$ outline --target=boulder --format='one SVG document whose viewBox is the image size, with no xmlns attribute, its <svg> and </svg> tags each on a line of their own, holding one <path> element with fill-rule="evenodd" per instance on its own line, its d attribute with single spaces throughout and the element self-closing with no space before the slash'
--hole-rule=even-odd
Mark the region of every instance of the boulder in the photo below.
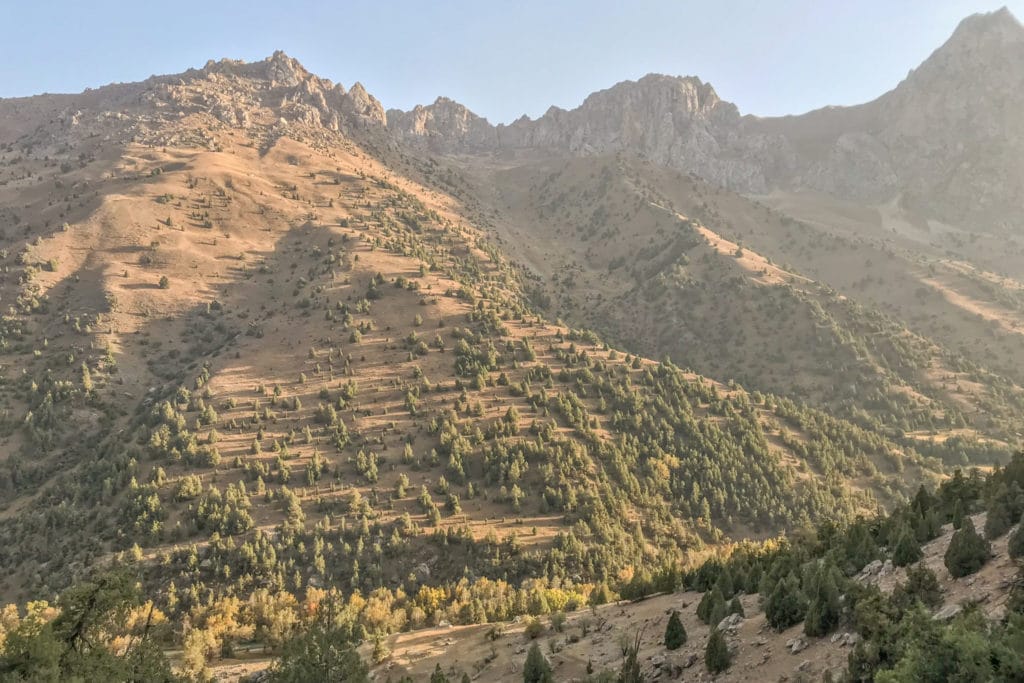
<svg viewBox="0 0 1024 683">
<path fill-rule="evenodd" d="M 717 626 L 718 630 L 734 634 L 737 629 L 744 621 L 743 617 L 738 614 L 731 614 L 720 621 Z"/>
<path fill-rule="evenodd" d="M 933 618 L 936 620 L 947 621 L 953 618 L 963 610 L 962 605 L 956 604 L 950 604 L 952 605 L 947 605 L 938 611 Z"/>
<path fill-rule="evenodd" d="M 807 648 L 809 644 L 804 638 L 800 637 L 790 639 L 786 643 L 787 648 L 792 654 L 796 654 Z"/>
</svg>

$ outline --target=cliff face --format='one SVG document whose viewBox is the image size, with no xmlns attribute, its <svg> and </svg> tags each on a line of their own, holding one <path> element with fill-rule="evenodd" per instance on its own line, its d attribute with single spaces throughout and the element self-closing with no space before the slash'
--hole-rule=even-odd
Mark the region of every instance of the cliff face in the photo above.
<svg viewBox="0 0 1024 683">
<path fill-rule="evenodd" d="M 577 109 L 570 111 L 552 109 L 535 122 L 521 120 L 500 131 L 502 141 L 515 146 L 565 150 L 577 154 L 603 153 L 624 150 L 644 156 L 659 164 L 687 170 L 726 187 L 748 191 L 762 191 L 768 187 L 769 175 L 786 155 L 784 141 L 767 136 L 741 134 L 740 117 L 735 105 L 722 101 L 710 85 L 692 77 L 680 78 L 649 74 L 636 82 L 621 83 L 610 89 L 593 94 Z"/>
<path fill-rule="evenodd" d="M 975 219 L 993 227 L 1020 227 L 1023 223 L 1014 214 L 1024 198 L 1024 116 L 1024 28 L 1006 9 L 965 19 L 949 40 L 893 90 L 870 103 L 852 107 L 832 107 L 797 116 L 775 118 L 741 117 L 733 104 L 721 100 L 710 85 L 692 77 L 647 76 L 593 94 L 572 111 L 553 108 L 536 120 L 521 119 L 509 125 L 495 126 L 448 98 L 407 112 L 388 111 L 387 124 L 392 134 L 405 143 L 427 145 L 432 152 L 489 153 L 513 149 L 555 150 L 583 156 L 623 150 L 649 158 L 656 163 L 695 174 L 731 190 L 758 194 L 775 189 L 818 191 L 857 201 L 880 202 L 899 198 L 909 206 L 948 221 L 962 223 Z"/>
<path fill-rule="evenodd" d="M 766 172 L 775 172 L 788 158 L 784 140 L 775 136 L 741 133 L 741 119 L 735 105 L 721 100 L 711 85 L 692 77 L 674 77 L 652 74 L 635 82 L 627 81 L 589 96 L 578 108 L 568 111 L 553 107 L 537 120 L 523 118 L 511 124 L 494 126 L 456 102 L 443 98 L 428 106 L 419 106 L 409 112 L 388 111 L 388 130 L 403 142 L 424 145 L 434 152 L 483 153 L 514 149 L 545 149 L 585 155 L 624 150 L 650 158 L 655 163 L 688 170 L 724 186 L 745 191 L 764 191 L 769 185 Z"/>
<path fill-rule="evenodd" d="M 475 114 L 463 105 L 448 98 L 440 97 L 431 105 L 416 107 L 407 113 L 394 108 L 387 111 L 387 128 L 402 140 L 427 144 L 432 151 L 440 152 L 465 151 L 485 153 L 499 148 L 499 138 L 496 128 L 485 119 Z"/>
</svg>

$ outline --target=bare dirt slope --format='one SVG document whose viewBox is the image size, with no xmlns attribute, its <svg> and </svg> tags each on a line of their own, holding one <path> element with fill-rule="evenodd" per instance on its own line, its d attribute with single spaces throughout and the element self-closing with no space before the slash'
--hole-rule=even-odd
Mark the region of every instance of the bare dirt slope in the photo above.
<svg viewBox="0 0 1024 683">
<path fill-rule="evenodd" d="M 548 158 L 497 169 L 493 164 L 470 165 L 485 202 L 492 206 L 495 237 L 530 274 L 533 298 L 552 315 L 599 330 L 614 341 L 627 340 L 652 357 L 671 356 L 675 361 L 748 388 L 794 395 L 849 417 L 869 415 L 897 432 L 922 434 L 941 444 L 944 432 L 1015 444 L 1019 438 L 1015 424 L 1023 404 L 1018 288 L 1012 278 L 999 277 L 936 249 L 921 251 L 917 243 L 860 227 L 880 218 L 868 208 L 851 205 L 846 212 L 815 220 L 798 220 L 781 211 L 639 159 L 619 155 L 570 160 Z M 944 454 L 956 463 L 960 453 Z"/>
</svg>

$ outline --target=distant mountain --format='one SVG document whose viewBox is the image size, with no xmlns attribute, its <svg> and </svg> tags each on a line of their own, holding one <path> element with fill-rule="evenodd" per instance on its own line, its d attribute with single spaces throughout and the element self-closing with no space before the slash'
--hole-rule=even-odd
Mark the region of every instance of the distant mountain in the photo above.
<svg viewBox="0 0 1024 683">
<path fill-rule="evenodd" d="M 523 118 L 511 124 L 494 126 L 447 98 L 409 112 L 388 111 L 388 128 L 401 140 L 422 143 L 435 152 L 482 153 L 510 150 L 558 150 L 584 155 L 623 151 L 642 156 L 658 164 L 696 174 L 709 181 L 740 193 L 764 194 L 773 190 L 819 191 L 845 199 L 874 202 L 901 199 L 905 206 L 976 230 L 1024 228 L 1018 209 L 1024 196 L 1024 117 L 1024 28 L 1007 9 L 966 18 L 946 43 L 892 91 L 867 104 L 850 107 L 830 107 L 798 116 L 767 118 L 740 115 L 735 105 L 720 100 L 711 85 L 692 77 L 673 77 L 652 74 L 593 94 L 571 112 L 553 107 L 536 121 Z"/>
</svg>

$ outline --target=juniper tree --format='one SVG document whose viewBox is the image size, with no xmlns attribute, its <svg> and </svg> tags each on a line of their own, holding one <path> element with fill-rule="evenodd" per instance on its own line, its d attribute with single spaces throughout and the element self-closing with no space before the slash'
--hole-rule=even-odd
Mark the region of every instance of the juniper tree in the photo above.
<svg viewBox="0 0 1024 683">
<path fill-rule="evenodd" d="M 680 618 L 678 611 L 673 610 L 669 618 L 666 628 L 664 639 L 665 647 L 670 650 L 676 650 L 687 642 L 687 634 L 684 626 Z"/>
<path fill-rule="evenodd" d="M 993 540 L 1002 536 L 1010 529 L 1012 525 L 1010 504 L 1007 498 L 1006 491 L 1004 488 L 1001 492 L 994 496 L 988 507 L 984 529 L 985 538 L 989 540 Z"/>
<path fill-rule="evenodd" d="M 900 531 L 893 552 L 892 560 L 895 565 L 901 567 L 912 564 L 920 560 L 923 556 L 923 551 L 915 536 L 904 526 Z"/>
<path fill-rule="evenodd" d="M 990 543 L 978 535 L 970 518 L 965 518 L 961 529 L 955 532 L 952 537 L 944 557 L 944 562 L 951 575 L 956 578 L 975 573 L 983 566 L 990 554 Z"/>
<path fill-rule="evenodd" d="M 803 629 L 808 636 L 819 637 L 827 634 L 837 626 L 840 616 L 839 592 L 831 571 L 827 564 L 819 567 L 813 580 Z"/>
<path fill-rule="evenodd" d="M 720 673 L 728 669 L 731 663 L 731 655 L 723 633 L 716 628 L 712 630 L 705 649 L 705 664 L 709 673 L 714 674 Z"/>
<path fill-rule="evenodd" d="M 767 621 L 772 628 L 781 631 L 803 620 L 807 606 L 798 581 L 795 575 L 791 573 L 778 582 L 772 591 L 765 605 L 765 613 Z"/>
<path fill-rule="evenodd" d="M 523 679 L 524 683 L 553 683 L 552 669 L 535 641 L 529 649 L 523 668 Z"/>
</svg>

